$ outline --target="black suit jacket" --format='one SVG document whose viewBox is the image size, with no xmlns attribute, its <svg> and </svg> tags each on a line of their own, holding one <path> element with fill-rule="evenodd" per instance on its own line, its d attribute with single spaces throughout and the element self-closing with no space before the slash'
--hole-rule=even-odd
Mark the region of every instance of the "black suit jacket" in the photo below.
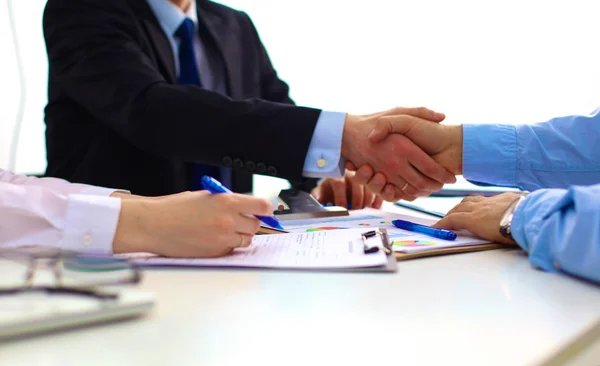
<svg viewBox="0 0 600 366">
<path fill-rule="evenodd" d="M 128 189 L 137 194 L 153 196 L 180 192 L 190 189 L 193 161 L 234 168 L 234 190 L 242 192 L 251 190 L 251 173 L 267 174 L 301 182 L 304 160 L 320 111 L 315 109 L 295 107 L 288 95 L 288 86 L 279 79 L 251 21 L 246 14 L 206 0 L 198 0 L 198 14 L 204 44 L 223 60 L 230 98 L 193 86 L 178 86 L 171 47 L 158 22 L 145 0 L 49 0 L 45 10 L 43 24 L 49 62 L 49 101 L 45 111 L 48 168 L 46 174 L 76 182 Z"/>
</svg>

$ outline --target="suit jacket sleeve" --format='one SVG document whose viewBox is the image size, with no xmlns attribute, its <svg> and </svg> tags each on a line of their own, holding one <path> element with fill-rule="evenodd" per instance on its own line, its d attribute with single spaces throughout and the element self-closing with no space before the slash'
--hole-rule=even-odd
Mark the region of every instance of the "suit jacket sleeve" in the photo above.
<svg viewBox="0 0 600 366">
<path fill-rule="evenodd" d="M 193 86 L 169 85 L 144 52 L 140 26 L 126 0 L 48 0 L 44 16 L 44 33 L 51 70 L 60 89 L 103 123 L 107 125 L 138 148 L 157 155 L 189 161 L 220 165 L 225 156 L 238 157 L 245 161 L 262 162 L 275 167 L 281 177 L 296 180 L 301 178 L 304 161 L 320 111 L 256 99 L 239 101 Z"/>
</svg>

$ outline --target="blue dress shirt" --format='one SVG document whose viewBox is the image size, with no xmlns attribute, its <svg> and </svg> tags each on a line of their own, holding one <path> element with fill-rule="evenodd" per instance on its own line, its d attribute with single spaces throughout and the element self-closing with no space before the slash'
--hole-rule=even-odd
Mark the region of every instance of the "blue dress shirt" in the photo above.
<svg viewBox="0 0 600 366">
<path fill-rule="evenodd" d="M 511 230 L 517 243 L 529 253 L 530 262 L 536 267 L 549 271 L 562 271 L 600 283 L 600 183 L 600 108 L 590 115 L 561 117 L 542 123 L 527 125 L 463 125 L 463 173 L 466 178 L 475 182 L 508 186 L 533 191 L 518 208 L 512 221 Z"/>
<path fill-rule="evenodd" d="M 329 177 L 341 177 L 344 172 L 345 161 L 341 156 L 341 145 L 346 114 L 344 113 L 322 111 L 315 127 L 305 160 L 303 171 L 303 176 L 312 178 Z M 179 66 L 177 54 L 179 47 L 179 40 L 173 35 L 186 17 L 191 19 L 198 29 L 198 22 L 196 2 L 192 0 L 189 8 L 186 13 L 168 0 L 146 0 L 159 21 L 164 32 L 170 42 L 176 69 L 176 75 L 179 75 Z M 205 88 L 226 95 L 226 87 L 224 65 L 220 64 L 218 60 L 210 59 L 205 51 L 199 35 L 197 35 L 194 43 L 200 78 Z"/>
</svg>

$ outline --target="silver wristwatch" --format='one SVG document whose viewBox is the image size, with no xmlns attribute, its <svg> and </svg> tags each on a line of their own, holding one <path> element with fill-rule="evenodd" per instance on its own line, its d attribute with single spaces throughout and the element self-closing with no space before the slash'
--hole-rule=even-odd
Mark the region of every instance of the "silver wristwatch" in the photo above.
<svg viewBox="0 0 600 366">
<path fill-rule="evenodd" d="M 502 217 L 500 221 L 500 227 L 499 231 L 501 235 L 509 239 L 514 241 L 511 230 L 511 224 L 515 213 L 520 204 L 526 199 L 526 195 L 522 195 L 511 204 L 505 212 Z"/>
</svg>

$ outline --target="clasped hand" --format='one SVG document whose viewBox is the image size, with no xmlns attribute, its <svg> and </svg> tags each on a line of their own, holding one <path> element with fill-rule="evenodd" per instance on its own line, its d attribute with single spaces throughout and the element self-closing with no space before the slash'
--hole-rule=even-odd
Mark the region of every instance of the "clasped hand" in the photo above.
<svg viewBox="0 0 600 366">
<path fill-rule="evenodd" d="M 359 184 L 366 184 L 370 191 L 388 201 L 396 201 L 400 199 L 413 200 L 419 196 L 426 196 L 441 189 L 444 184 L 456 182 L 454 167 L 449 162 L 445 150 L 453 141 L 440 143 L 439 136 L 444 140 L 447 126 L 438 124 L 444 120 L 444 115 L 425 108 L 403 108 L 399 107 L 380 113 L 361 116 L 348 115 L 344 128 L 344 135 L 342 141 L 342 156 L 348 160 L 347 167 L 350 171 L 361 167 L 353 181 Z M 363 178 L 372 176 L 372 180 Z"/>
</svg>

